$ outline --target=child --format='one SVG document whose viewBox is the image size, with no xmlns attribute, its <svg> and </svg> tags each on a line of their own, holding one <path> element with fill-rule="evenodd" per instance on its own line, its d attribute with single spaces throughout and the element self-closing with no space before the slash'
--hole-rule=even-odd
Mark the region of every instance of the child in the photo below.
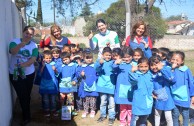
<svg viewBox="0 0 194 126">
<path fill-rule="evenodd" d="M 189 124 L 189 116 L 190 100 L 193 105 L 194 101 L 194 91 L 193 78 L 192 74 L 190 70 L 187 66 L 184 65 L 184 60 L 185 56 L 183 52 L 179 51 L 175 51 L 173 54 L 171 61 L 173 72 L 174 75 L 176 79 L 176 83 L 175 84 L 171 86 L 171 90 L 173 98 L 175 103 L 175 107 L 172 112 L 173 121 L 173 125 L 176 126 L 180 125 L 179 124 L 179 115 L 182 114 L 183 118 L 183 126 L 188 126 Z"/>
<path fill-rule="evenodd" d="M 52 61 L 54 61 L 57 67 L 57 70 L 60 71 L 58 68 L 61 68 L 59 67 L 63 64 L 62 63 L 60 56 L 61 51 L 59 47 L 55 46 L 57 47 L 53 47 L 51 51 L 52 55 Z"/>
<path fill-rule="evenodd" d="M 139 59 L 144 57 L 144 53 L 143 52 L 140 48 L 137 48 L 133 50 L 133 57 L 132 64 L 133 66 L 137 66 L 138 61 Z"/>
<path fill-rule="evenodd" d="M 136 126 L 136 123 L 138 119 L 141 126 L 146 125 L 147 121 L 147 119 L 152 110 L 153 102 L 152 94 L 153 88 L 152 75 L 150 71 L 149 70 L 149 63 L 147 58 L 140 58 L 138 61 L 138 66 L 133 66 L 131 71 L 129 71 L 129 77 L 134 90 L 133 94 L 132 107 L 132 113 L 131 126 Z"/>
<path fill-rule="evenodd" d="M 167 65 L 167 56 L 170 51 L 168 48 L 162 47 L 158 49 L 159 51 L 158 55 L 162 58 L 164 66 L 165 65 Z"/>
<path fill-rule="evenodd" d="M 85 51 L 84 54 L 84 62 L 80 67 L 79 75 L 82 79 L 82 80 L 79 87 L 78 95 L 83 99 L 83 103 L 84 111 L 82 114 L 82 118 L 85 118 L 89 112 L 89 107 L 90 109 L 90 117 L 94 119 L 96 107 L 96 98 L 98 95 L 98 93 L 96 91 L 96 84 L 97 78 L 96 71 L 94 67 L 93 60 L 93 56 L 92 52 Z"/>
<path fill-rule="evenodd" d="M 167 126 L 173 126 L 172 115 L 171 110 L 175 107 L 173 99 L 171 95 L 170 88 L 170 86 L 174 84 L 176 81 L 171 71 L 171 68 L 166 66 L 162 63 L 162 60 L 160 56 L 154 56 L 149 59 L 150 69 L 153 75 L 154 90 L 154 94 L 155 98 L 156 98 L 154 107 L 155 109 L 155 126 L 160 126 L 160 122 L 162 111 L 164 111 L 165 116 L 167 124 Z"/>
<path fill-rule="evenodd" d="M 114 97 L 115 85 L 116 79 L 115 75 L 112 70 L 113 60 L 111 59 L 112 53 L 112 51 L 110 47 L 105 47 L 102 52 L 102 56 L 103 58 L 99 60 L 95 63 L 95 67 L 97 71 L 99 76 L 97 84 L 97 92 L 100 92 L 101 103 L 100 104 L 100 118 L 96 121 L 100 122 L 104 121 L 106 118 L 106 111 L 108 100 L 109 102 L 108 108 L 109 118 L 109 125 L 113 125 L 115 117 L 115 106 Z"/>
<path fill-rule="evenodd" d="M 114 60 L 121 59 L 122 55 L 122 50 L 119 48 L 113 48 L 112 55 L 112 59 Z"/>
<path fill-rule="evenodd" d="M 116 104 L 120 104 L 120 126 L 124 126 L 128 125 L 128 126 L 130 125 L 131 117 L 131 111 L 132 107 L 131 105 L 133 92 L 132 94 L 132 87 L 130 82 L 128 78 L 128 71 L 131 70 L 132 66 L 131 63 L 133 54 L 133 50 L 129 47 L 124 47 L 123 50 L 123 55 L 124 55 L 122 59 L 118 59 L 114 62 L 113 67 L 113 68 L 117 68 L 118 73 L 116 86 L 115 93 L 115 102 Z M 127 117 L 127 121 L 126 119 Z"/>
<path fill-rule="evenodd" d="M 71 54 L 73 54 L 77 52 L 77 49 L 76 44 L 70 44 L 70 48 Z"/>
<path fill-rule="evenodd" d="M 54 66 L 55 64 L 56 63 L 52 62 L 52 56 L 51 51 L 47 50 L 43 52 L 43 62 L 44 62 L 40 71 L 41 71 L 41 81 L 39 89 L 40 94 L 42 95 L 42 99 L 44 114 L 46 116 L 50 116 L 50 112 L 55 116 L 59 115 L 56 112 L 56 97 L 58 93 L 58 82 L 55 76 L 55 72 L 54 71 L 56 70 Z"/>
<path fill-rule="evenodd" d="M 64 44 L 62 50 L 62 52 L 65 52 L 70 53 L 71 51 L 70 45 L 68 44 Z"/>
<path fill-rule="evenodd" d="M 76 76 L 76 68 L 77 68 L 76 64 L 72 63 L 70 60 L 70 55 L 72 54 L 64 52 L 61 55 L 61 57 L 63 64 L 61 67 L 61 71 L 59 75 L 61 79 L 61 82 L 59 84 L 59 89 L 61 101 L 64 102 L 65 98 L 67 99 L 65 106 L 66 105 L 71 105 L 72 107 L 72 115 L 77 115 L 77 114 L 74 110 L 74 92 L 77 92 L 77 88 L 76 81 L 77 80 L 75 74 Z"/>
</svg>

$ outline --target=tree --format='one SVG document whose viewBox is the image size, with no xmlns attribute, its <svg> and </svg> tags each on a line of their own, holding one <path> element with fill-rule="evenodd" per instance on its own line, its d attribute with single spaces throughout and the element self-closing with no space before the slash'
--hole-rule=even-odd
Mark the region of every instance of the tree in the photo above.
<svg viewBox="0 0 194 126">
<path fill-rule="evenodd" d="M 37 15 L 36 21 L 39 22 L 40 22 L 41 26 L 43 24 L 42 11 L 41 0 L 38 0 L 38 4 Z"/>
<path fill-rule="evenodd" d="M 34 4 L 33 0 L 15 0 L 16 5 L 19 11 L 21 11 L 22 6 L 23 7 L 26 7 L 27 9 L 31 9 L 29 8 L 32 7 Z"/>
<path fill-rule="evenodd" d="M 173 15 L 171 16 L 166 18 L 166 21 L 170 21 L 179 20 L 183 20 L 183 19 L 182 15 Z M 184 16 L 184 20 L 187 20 L 189 18 L 186 16 Z"/>
<path fill-rule="evenodd" d="M 93 14 L 89 5 L 89 3 L 88 5 L 86 1 L 84 8 L 83 6 L 80 16 L 83 16 L 86 22 L 90 19 L 88 18 L 93 15 Z"/>
</svg>

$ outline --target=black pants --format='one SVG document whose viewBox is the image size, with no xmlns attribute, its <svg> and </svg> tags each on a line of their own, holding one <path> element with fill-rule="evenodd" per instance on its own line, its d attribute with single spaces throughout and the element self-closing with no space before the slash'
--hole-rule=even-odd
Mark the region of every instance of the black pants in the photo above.
<svg viewBox="0 0 194 126">
<path fill-rule="evenodd" d="M 31 117 L 30 112 L 30 107 L 31 91 L 33 86 L 33 82 L 35 74 L 36 73 L 31 73 L 33 74 L 27 75 L 25 79 L 23 79 L 19 77 L 17 81 L 13 80 L 13 74 L 10 74 L 10 80 L 15 90 L 19 100 L 22 110 L 23 121 L 24 120 L 30 120 Z"/>
</svg>

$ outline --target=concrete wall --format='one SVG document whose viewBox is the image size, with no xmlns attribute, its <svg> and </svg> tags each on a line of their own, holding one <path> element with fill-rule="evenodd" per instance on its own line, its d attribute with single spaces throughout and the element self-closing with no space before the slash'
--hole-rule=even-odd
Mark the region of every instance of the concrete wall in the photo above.
<svg viewBox="0 0 194 126">
<path fill-rule="evenodd" d="M 14 98 L 13 96 L 13 90 L 11 86 L 10 87 L 9 77 L 8 66 L 9 62 L 8 45 L 11 40 L 16 37 L 19 37 L 21 34 L 21 18 L 18 17 L 20 17 L 13 1 L 9 0 L 0 0 L 0 24 L 0 29 L 1 29 L 0 33 L 1 43 L 0 55 L 1 61 L 0 70 L 0 86 L 1 84 L 0 93 L 0 126 L 9 126 L 12 118 L 12 110 L 15 96 Z"/>
<path fill-rule="evenodd" d="M 190 36 L 176 35 L 165 35 L 167 36 L 163 36 L 165 37 L 159 40 L 156 40 L 155 45 L 154 43 L 154 47 L 158 48 L 161 47 L 166 47 L 172 50 L 194 50 L 194 36 Z"/>
</svg>

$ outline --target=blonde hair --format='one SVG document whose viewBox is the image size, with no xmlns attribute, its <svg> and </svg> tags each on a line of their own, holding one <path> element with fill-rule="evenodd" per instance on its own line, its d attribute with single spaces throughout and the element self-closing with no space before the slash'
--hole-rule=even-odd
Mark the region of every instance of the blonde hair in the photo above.
<svg viewBox="0 0 194 126">
<path fill-rule="evenodd" d="M 61 34 L 62 30 L 61 29 L 58 25 L 54 24 L 50 29 L 50 36 L 52 44 L 54 47 L 56 44 L 56 37 L 54 35 L 54 31 L 56 28 L 59 32 L 60 31 Z"/>
</svg>

